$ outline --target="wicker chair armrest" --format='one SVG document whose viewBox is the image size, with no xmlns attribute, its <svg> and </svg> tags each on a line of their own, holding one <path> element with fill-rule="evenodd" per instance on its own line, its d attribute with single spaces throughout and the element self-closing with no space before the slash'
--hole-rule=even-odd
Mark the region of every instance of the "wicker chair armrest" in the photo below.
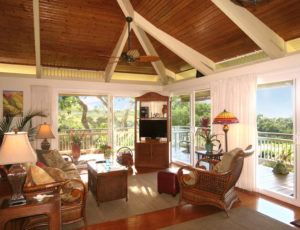
<svg viewBox="0 0 300 230">
<path fill-rule="evenodd" d="M 47 184 L 32 186 L 28 187 L 24 187 L 23 190 L 24 194 L 28 195 L 36 193 L 43 193 L 58 192 L 60 191 L 62 186 L 65 182 L 66 181 L 62 181 L 58 182 L 48 183 Z"/>
<path fill-rule="evenodd" d="M 64 189 L 68 184 L 72 182 L 76 182 L 80 184 L 82 187 L 82 189 L 72 188 L 71 187 L 71 192 L 70 192 L 73 197 L 79 197 L 79 199 L 75 201 L 78 202 L 83 203 L 85 207 L 87 195 L 87 188 L 85 184 L 82 180 L 78 179 L 69 179 L 65 181 L 64 181 L 61 187 L 61 189 Z M 72 202 L 66 202 L 62 201 L 63 204 L 66 205 L 72 205 Z"/>
<path fill-rule="evenodd" d="M 74 162 L 72 156 L 71 156 L 67 154 L 61 154 L 61 156 L 65 159 L 66 157 L 67 161 L 69 161 L 73 163 Z"/>
<path fill-rule="evenodd" d="M 211 164 L 211 165 L 215 165 L 220 161 L 208 158 L 202 158 L 204 159 L 199 159 L 196 164 L 195 166 L 196 168 L 200 168 L 200 164 L 201 162 L 205 162 Z"/>
<path fill-rule="evenodd" d="M 183 166 L 178 170 L 177 174 L 178 182 L 180 187 L 192 187 L 196 185 L 188 185 L 184 183 L 183 178 L 184 174 L 183 171 L 187 171 L 194 172 L 195 170 L 196 169 L 190 166 Z M 196 179 L 197 181 L 197 178 Z"/>
</svg>

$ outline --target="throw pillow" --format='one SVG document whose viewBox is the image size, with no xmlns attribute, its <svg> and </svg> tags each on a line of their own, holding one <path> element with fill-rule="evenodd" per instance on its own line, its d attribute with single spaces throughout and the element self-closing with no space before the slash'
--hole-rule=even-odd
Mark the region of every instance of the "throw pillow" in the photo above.
<svg viewBox="0 0 300 230">
<path fill-rule="evenodd" d="M 47 167 L 45 164 L 40 161 L 38 161 L 37 160 L 36 165 L 41 168 Z"/>
<path fill-rule="evenodd" d="M 236 148 L 230 151 L 231 152 L 226 152 L 223 156 L 222 160 L 216 164 L 213 168 L 214 173 L 215 172 L 219 172 L 220 173 L 225 172 L 229 170 L 230 170 L 230 168 L 232 161 L 238 152 L 242 150 L 241 148 Z"/>
<path fill-rule="evenodd" d="M 48 167 L 44 167 L 43 170 L 49 174 L 55 181 L 60 182 L 58 181 L 63 181 L 67 179 L 67 176 L 66 175 L 61 169 Z"/>
<path fill-rule="evenodd" d="M 51 150 L 47 151 L 43 150 L 37 150 L 36 152 L 38 156 L 38 159 L 49 167 L 58 168 L 62 169 L 64 166 L 64 165 L 66 162 L 62 157 L 58 150 Z"/>
<path fill-rule="evenodd" d="M 56 181 L 41 168 L 35 165 L 31 165 L 30 170 L 31 176 L 33 181 L 35 185 L 40 185 L 50 183 L 52 183 Z"/>
</svg>

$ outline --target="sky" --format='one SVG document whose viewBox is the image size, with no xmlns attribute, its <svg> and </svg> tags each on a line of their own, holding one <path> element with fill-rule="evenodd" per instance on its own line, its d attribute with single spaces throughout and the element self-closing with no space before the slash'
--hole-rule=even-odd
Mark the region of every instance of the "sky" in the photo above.
<svg viewBox="0 0 300 230">
<path fill-rule="evenodd" d="M 276 117 L 280 117 L 284 118 L 293 117 L 293 87 L 294 86 L 290 85 L 288 86 L 280 87 L 266 88 L 262 88 L 257 90 L 257 106 L 256 110 L 257 114 L 263 114 L 264 117 L 272 118 Z"/>
</svg>

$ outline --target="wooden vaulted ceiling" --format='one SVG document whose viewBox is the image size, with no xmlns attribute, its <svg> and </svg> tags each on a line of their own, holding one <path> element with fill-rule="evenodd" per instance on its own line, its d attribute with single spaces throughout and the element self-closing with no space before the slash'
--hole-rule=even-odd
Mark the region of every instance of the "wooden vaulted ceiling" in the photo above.
<svg viewBox="0 0 300 230">
<path fill-rule="evenodd" d="M 39 0 L 40 18 L 40 43 L 41 65 L 45 66 L 104 71 L 111 59 L 109 59 L 120 37 L 125 24 L 125 16 L 116 0 Z M 157 28 L 165 32 L 213 61 L 218 62 L 259 50 L 261 49 L 210 0 L 130 0 L 134 9 Z M 33 12 L 32 1 L 26 0 L 0 0 L 0 63 L 8 63 L 32 65 L 36 64 L 34 39 Z M 300 37 L 300 0 L 271 0 L 261 6 L 247 9 L 286 41 Z M 147 35 L 166 68 L 176 73 L 182 72 L 193 68 L 181 58 L 152 37 Z M 119 62 L 115 70 L 117 72 L 141 73 L 146 74 L 157 74 L 151 63 L 139 63 L 129 64 Z M 131 47 L 139 50 L 142 55 L 146 54 L 133 32 Z M 123 51 L 127 50 L 126 44 Z"/>
</svg>

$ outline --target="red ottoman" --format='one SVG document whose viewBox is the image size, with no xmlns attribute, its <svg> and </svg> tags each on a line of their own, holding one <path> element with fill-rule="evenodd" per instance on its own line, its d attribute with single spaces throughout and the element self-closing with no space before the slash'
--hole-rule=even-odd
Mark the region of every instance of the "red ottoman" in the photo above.
<svg viewBox="0 0 300 230">
<path fill-rule="evenodd" d="M 177 169 L 173 169 L 169 168 L 158 172 L 157 179 L 157 183 L 158 193 L 165 193 L 170 194 L 174 196 L 179 192 L 179 186 L 177 176 Z"/>
</svg>

